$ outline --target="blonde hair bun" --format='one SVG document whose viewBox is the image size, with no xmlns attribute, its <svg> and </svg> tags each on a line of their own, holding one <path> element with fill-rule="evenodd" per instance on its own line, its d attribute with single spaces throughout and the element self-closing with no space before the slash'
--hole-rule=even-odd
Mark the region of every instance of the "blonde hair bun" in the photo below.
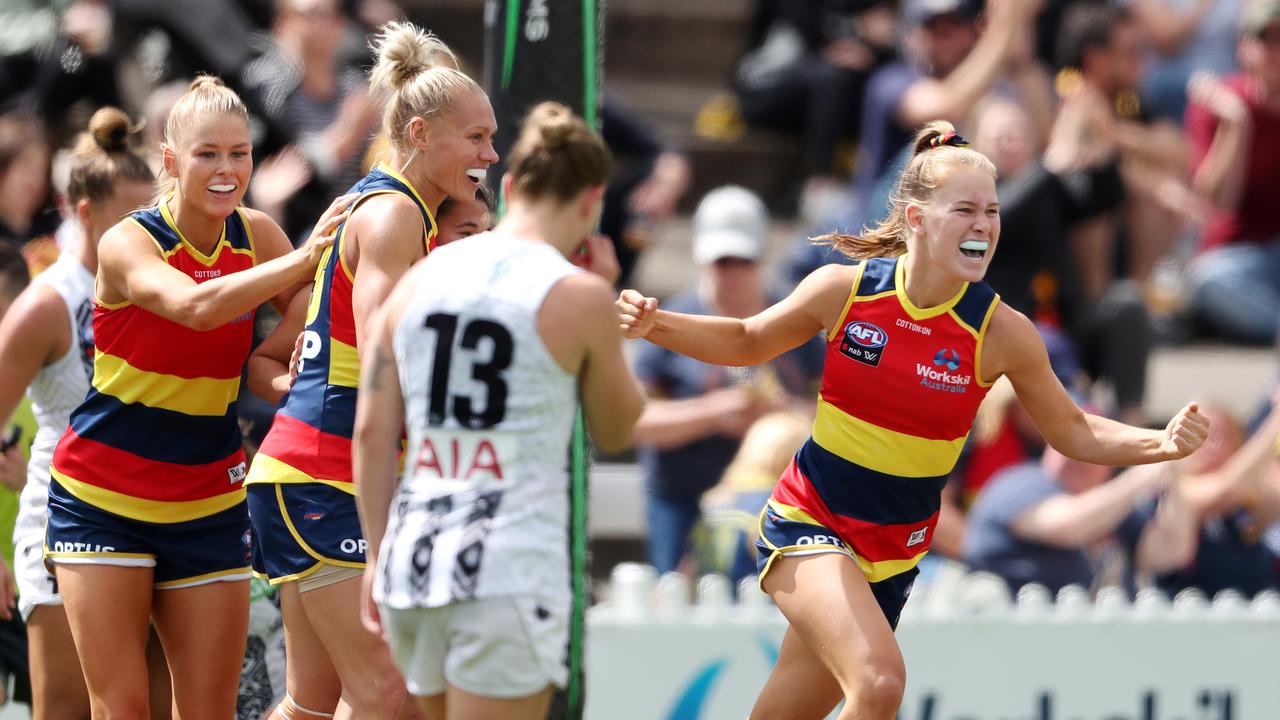
<svg viewBox="0 0 1280 720">
<path fill-rule="evenodd" d="M 458 70 L 458 61 L 452 50 L 433 33 L 408 22 L 392 21 L 383 26 L 371 44 L 377 60 L 370 76 L 371 85 L 377 88 L 394 91 L 404 87 L 420 74 L 434 67 L 443 66 Z"/>
</svg>

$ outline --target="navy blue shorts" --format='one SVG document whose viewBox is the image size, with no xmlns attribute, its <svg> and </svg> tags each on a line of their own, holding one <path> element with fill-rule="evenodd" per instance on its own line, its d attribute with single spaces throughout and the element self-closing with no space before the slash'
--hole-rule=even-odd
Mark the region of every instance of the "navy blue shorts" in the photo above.
<svg viewBox="0 0 1280 720">
<path fill-rule="evenodd" d="M 828 553 L 843 554 L 858 564 L 859 559 L 850 549 L 848 543 L 832 530 L 816 522 L 808 522 L 783 517 L 770 501 L 761 512 L 759 534 L 756 539 L 758 576 L 761 584 L 775 558 L 785 556 L 793 557 Z M 868 577 L 869 586 L 887 621 L 895 630 L 919 569 L 912 567 L 902 572 L 879 580 Z"/>
<path fill-rule="evenodd" d="M 120 516 L 78 499 L 54 480 L 50 482 L 45 549 L 46 558 L 56 564 L 100 564 L 131 567 L 153 567 L 156 588 L 169 589 L 194 586 L 213 582 L 249 579 L 252 541 L 246 504 L 243 500 L 235 506 L 208 516 L 184 522 L 153 523 Z"/>
<path fill-rule="evenodd" d="M 361 569 L 365 566 L 365 545 L 354 495 L 321 483 L 255 483 L 247 486 L 249 510 L 254 531 L 253 572 L 275 584 L 303 578 L 319 569 L 322 564 Z"/>
</svg>

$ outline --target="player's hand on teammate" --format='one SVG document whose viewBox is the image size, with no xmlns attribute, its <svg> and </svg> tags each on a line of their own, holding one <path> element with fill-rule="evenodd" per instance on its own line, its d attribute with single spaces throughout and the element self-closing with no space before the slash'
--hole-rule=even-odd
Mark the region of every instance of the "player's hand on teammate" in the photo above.
<svg viewBox="0 0 1280 720">
<path fill-rule="evenodd" d="M 375 573 L 375 563 L 368 562 L 362 575 L 359 604 L 361 624 L 370 632 L 380 637 L 382 636 L 382 629 L 379 609 L 373 599 L 372 595 Z"/>
<path fill-rule="evenodd" d="M 1177 460 L 1188 456 L 1200 447 L 1208 437 L 1210 425 L 1208 418 L 1199 412 L 1197 403 L 1193 401 L 1189 403 L 1170 420 L 1166 428 L 1162 449 L 1170 460 Z"/>
<path fill-rule="evenodd" d="M 626 289 L 621 292 L 614 304 L 619 316 L 620 327 L 626 339 L 637 339 L 644 338 L 653 327 L 658 309 L 658 302 L 655 298 L 645 297 L 636 290 Z"/>
<path fill-rule="evenodd" d="M 299 250 L 307 253 L 308 258 L 313 266 L 319 263 L 324 251 L 334 244 L 337 228 L 347 219 L 359 194 L 351 193 L 337 197 L 331 204 L 314 227 L 310 236 Z"/>
</svg>

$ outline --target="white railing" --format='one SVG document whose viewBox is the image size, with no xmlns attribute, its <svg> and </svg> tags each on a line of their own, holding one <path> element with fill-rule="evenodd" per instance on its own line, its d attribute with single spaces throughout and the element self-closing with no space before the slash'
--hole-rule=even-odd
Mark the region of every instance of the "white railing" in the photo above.
<svg viewBox="0 0 1280 720">
<path fill-rule="evenodd" d="M 1155 590 L 1142 590 L 1132 602 L 1118 589 L 1102 589 L 1094 599 L 1080 587 L 1067 587 L 1054 597 L 1042 586 L 1026 587 L 1014 598 L 999 577 L 976 574 L 940 581 L 909 602 L 897 634 L 908 669 L 908 685 L 901 720 L 1276 720 L 1280 713 L 1280 595 L 1268 592 L 1251 599 L 1227 591 L 1210 600 L 1193 590 L 1170 599 Z M 737 603 L 725 578 L 709 576 L 694 582 L 675 574 L 658 579 L 652 569 L 632 564 L 615 568 L 607 601 L 589 611 L 587 647 L 588 719 L 685 720 L 745 717 L 775 658 L 787 623 L 752 581 L 744 581 Z"/>
</svg>

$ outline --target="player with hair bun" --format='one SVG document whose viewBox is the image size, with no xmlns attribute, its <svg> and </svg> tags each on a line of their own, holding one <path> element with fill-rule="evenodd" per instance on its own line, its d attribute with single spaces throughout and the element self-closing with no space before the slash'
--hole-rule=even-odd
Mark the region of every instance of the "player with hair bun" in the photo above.
<svg viewBox="0 0 1280 720">
<path fill-rule="evenodd" d="M 345 210 L 346 198 L 335 201 L 306 243 L 296 250 L 268 215 L 240 207 L 252 167 L 248 113 L 234 92 L 211 76 L 200 76 L 176 103 L 166 124 L 162 156 L 167 177 L 156 203 L 111 224 L 138 199 L 131 197 L 88 217 L 88 229 L 108 228 L 97 245 L 97 274 L 93 291 L 92 374 L 87 392 L 73 412 L 50 461 L 45 556 L 53 566 L 95 717 L 147 717 L 150 699 L 145 645 L 152 622 L 163 646 L 172 681 L 174 714 L 187 720 L 233 716 L 247 631 L 250 532 L 244 489 L 245 463 L 235 405 L 241 372 L 250 351 L 253 310 L 269 299 L 282 306 L 313 271 Z M 85 165 L 72 175 L 70 193 L 91 198 L 108 191 L 107 168 L 125 168 L 129 179 L 146 177 L 144 164 L 118 153 L 128 130 L 117 117 L 96 135 L 117 153 Z M 72 334 L 77 363 L 88 352 Z"/>
<path fill-rule="evenodd" d="M 254 570 L 280 589 L 288 658 L 288 693 L 274 715 L 287 720 L 328 716 L 340 708 L 364 720 L 383 720 L 415 713 L 382 639 L 361 627 L 358 608 L 359 578 L 365 565 L 366 541 L 361 532 L 352 483 L 351 442 L 359 383 L 360 352 L 371 316 L 403 274 L 436 245 L 438 207 L 446 197 L 463 202 L 473 200 L 490 164 L 498 160 L 491 141 L 497 125 L 487 96 L 475 81 L 458 70 L 455 55 L 436 36 L 408 23 L 394 22 L 382 27 L 373 44 L 377 60 L 370 76 L 373 93 L 385 106 L 382 130 L 390 142 L 390 162 L 378 164 L 349 191 L 356 196 L 350 217 L 340 226 L 334 245 L 317 268 L 305 313 L 298 298 L 295 309 L 257 351 L 250 367 L 252 386 L 270 399 L 284 399 L 254 460 L 247 482 L 254 533 Z M 288 367 L 296 339 L 300 343 L 295 375 Z"/>
<path fill-rule="evenodd" d="M 573 632 L 573 610 L 584 581 L 571 570 L 573 506 L 586 500 L 570 480 L 570 442 L 580 396 L 587 427 L 598 446 L 615 451 L 629 444 L 644 398 L 624 359 L 612 305 L 612 284 L 620 270 L 608 239 L 589 235 L 598 221 L 612 160 L 600 137 L 563 105 L 544 103 L 532 109 L 511 152 L 504 188 L 509 210 L 495 230 L 440 248 L 405 276 L 371 323 L 371 351 L 364 356 L 354 450 L 361 517 L 370 546 L 362 597 L 365 622 L 384 633 L 412 694 L 428 717 L 544 720 L 554 689 L 571 683 L 581 646 Z M 402 478 L 397 479 L 402 427 L 409 433 Z M 572 264 L 587 237 L 589 273 Z"/>
<path fill-rule="evenodd" d="M 1000 222 L 994 166 L 959 137 L 949 122 L 935 121 L 916 133 L 913 156 L 899 177 L 889 218 L 860 236 L 833 234 L 818 238 L 862 262 L 852 266 L 828 265 L 807 276 L 787 299 L 746 320 L 686 315 L 657 310 L 657 301 L 624 289 L 616 304 L 627 337 L 640 337 L 704 362 L 731 366 L 760 364 L 823 331 L 827 341 L 824 375 L 812 434 L 781 477 L 761 515 L 757 545 L 760 583 L 790 622 L 777 663 L 751 714 L 760 719 L 824 717 L 843 699 L 842 720 L 890 720 L 897 714 L 905 685 L 905 667 L 893 633 L 921 560 L 933 540 L 943 485 L 957 459 L 983 396 L 996 380 L 1005 375 L 1050 444 L 1065 455 L 1088 463 L 1123 466 L 1174 460 L 1190 454 L 1204 442 L 1209 423 L 1191 402 L 1161 432 L 1133 427 L 1081 411 L 1053 375 L 1043 343 L 1033 324 L 981 282 L 999 240 Z"/>
</svg>

